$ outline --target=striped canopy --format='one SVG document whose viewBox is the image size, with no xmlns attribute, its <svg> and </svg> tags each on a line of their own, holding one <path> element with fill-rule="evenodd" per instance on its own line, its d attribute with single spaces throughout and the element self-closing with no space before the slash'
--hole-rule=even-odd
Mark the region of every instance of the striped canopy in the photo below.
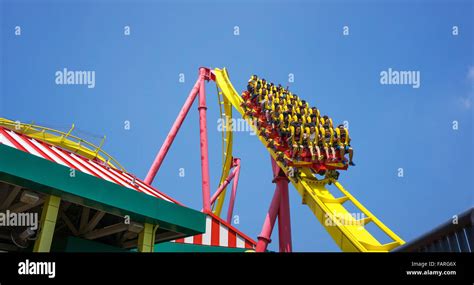
<svg viewBox="0 0 474 285">
<path fill-rule="evenodd" d="M 85 173 L 131 189 L 173 203 L 182 205 L 173 199 L 137 178 L 133 175 L 115 168 L 111 167 L 99 159 L 89 159 L 57 146 L 52 145 L 0 126 L 0 143 L 4 144 L 9 146 L 48 160 Z"/>
<path fill-rule="evenodd" d="M 113 183 L 123 186 L 132 190 L 141 192 L 160 199 L 183 206 L 182 204 L 173 199 L 129 173 L 123 171 L 110 166 L 98 159 L 90 159 L 57 146 L 27 136 L 18 132 L 0 126 L 0 143 L 65 166 Z M 220 218 L 211 213 L 207 213 L 205 233 L 176 240 L 173 242 L 199 245 L 216 246 L 247 249 L 252 249 L 256 247 L 256 242 Z"/>
</svg>

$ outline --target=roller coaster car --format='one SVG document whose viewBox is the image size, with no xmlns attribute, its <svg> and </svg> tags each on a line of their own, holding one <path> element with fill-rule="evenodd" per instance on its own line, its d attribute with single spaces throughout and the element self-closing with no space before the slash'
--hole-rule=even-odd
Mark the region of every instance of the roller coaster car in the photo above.
<svg viewBox="0 0 474 285">
<path fill-rule="evenodd" d="M 284 161 L 287 166 L 294 167 L 309 167 L 316 173 L 325 173 L 332 170 L 347 170 L 348 166 L 347 163 L 342 163 L 341 159 L 345 159 L 340 157 L 339 158 L 339 153 L 336 153 L 336 160 L 333 162 L 316 162 L 312 161 L 311 152 L 307 149 L 303 150 L 298 160 L 293 160 L 289 158 L 292 157 L 291 151 L 281 137 L 278 136 L 270 123 L 266 121 L 266 116 L 259 105 L 247 105 L 244 100 L 241 105 L 245 110 L 246 115 L 256 120 L 258 133 L 266 142 L 266 147 L 274 150 L 275 151 L 285 153 L 281 161 Z M 242 92 L 242 96 L 246 101 L 251 97 L 248 91 Z"/>
<path fill-rule="evenodd" d="M 300 161 L 291 161 L 291 160 L 287 162 L 288 167 L 289 166 L 298 167 L 308 167 L 310 168 L 316 173 L 324 172 L 330 170 L 347 170 L 348 168 L 348 163 L 344 164 L 341 162 L 336 161 L 334 162 L 322 162 Z"/>
<path fill-rule="evenodd" d="M 286 162 L 287 166 L 300 167 L 308 167 L 312 169 L 316 173 L 320 173 L 328 171 L 337 170 L 348 170 L 348 163 L 343 163 L 337 152 L 337 160 L 333 162 L 327 162 L 311 161 L 311 155 L 309 151 L 305 149 L 302 153 L 300 159 L 296 160 L 290 160 L 291 155 L 291 151 L 289 150 L 285 152 Z"/>
</svg>

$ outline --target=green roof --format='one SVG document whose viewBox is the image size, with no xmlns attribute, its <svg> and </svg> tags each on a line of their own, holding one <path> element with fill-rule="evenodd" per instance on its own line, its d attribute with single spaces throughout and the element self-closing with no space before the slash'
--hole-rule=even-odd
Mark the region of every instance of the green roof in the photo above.
<svg viewBox="0 0 474 285">
<path fill-rule="evenodd" d="M 205 232 L 205 215 L 198 211 L 147 195 L 87 174 L 76 170 L 74 178 L 70 176 L 70 168 L 64 166 L 16 149 L 0 144 L 0 180 L 12 184 L 47 194 L 58 196 L 65 200 L 120 216 L 129 215 L 133 221 L 159 224 L 161 229 L 181 233 L 187 236 Z"/>
</svg>

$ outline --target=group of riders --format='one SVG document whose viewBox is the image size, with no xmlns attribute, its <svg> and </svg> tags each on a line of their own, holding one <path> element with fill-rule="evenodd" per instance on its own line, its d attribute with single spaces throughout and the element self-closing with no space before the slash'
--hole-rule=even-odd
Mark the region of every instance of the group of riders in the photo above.
<svg viewBox="0 0 474 285">
<path fill-rule="evenodd" d="M 319 110 L 315 107 L 310 107 L 307 102 L 280 85 L 276 85 L 252 74 L 247 86 L 247 90 L 242 93 L 243 102 L 241 106 L 244 110 L 246 117 L 254 121 L 260 135 L 266 139 L 269 147 L 275 151 L 280 159 L 284 157 L 292 162 L 305 161 L 324 163 L 342 162 L 354 166 L 353 157 L 353 150 L 350 144 L 351 140 L 347 128 L 341 124 L 334 128 L 332 119 L 325 115 L 321 116 Z M 348 162 L 344 159 L 345 153 L 349 154 Z"/>
</svg>

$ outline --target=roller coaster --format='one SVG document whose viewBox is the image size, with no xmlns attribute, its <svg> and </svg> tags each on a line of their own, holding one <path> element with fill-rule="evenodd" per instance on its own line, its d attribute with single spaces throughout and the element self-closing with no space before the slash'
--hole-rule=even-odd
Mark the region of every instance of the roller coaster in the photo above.
<svg viewBox="0 0 474 285">
<path fill-rule="evenodd" d="M 242 106 L 244 101 L 232 84 L 226 69 L 218 69 L 200 68 L 199 77 L 168 135 L 144 182 L 151 183 L 195 98 L 199 94 L 200 131 L 201 137 L 201 152 L 203 200 L 204 211 L 210 211 L 212 202 L 213 213 L 220 217 L 226 195 L 226 187 L 232 179 L 238 179 L 240 160 L 236 164 L 236 159 L 233 154 L 233 134 L 231 126 L 226 127 L 222 137 L 223 145 L 223 164 L 219 187 L 211 200 L 209 192 L 209 179 L 207 149 L 205 82 L 212 81 L 217 85 L 221 115 L 228 124 L 232 121 L 234 108 L 249 123 L 272 158 L 272 166 L 276 187 L 256 248 L 257 252 L 266 250 L 277 218 L 279 234 L 279 249 L 283 252 L 292 252 L 288 192 L 288 185 L 290 181 L 302 198 L 302 203 L 308 206 L 342 251 L 355 252 L 388 252 L 401 245 L 405 242 L 379 220 L 376 216 L 367 209 L 337 181 L 337 176 L 331 171 L 326 171 L 326 175 L 319 180 L 311 163 L 298 163 L 291 165 L 287 164 L 269 145 L 269 141 L 262 134 L 252 120 L 247 116 Z M 365 226 L 369 223 L 373 223 L 386 235 L 393 241 L 386 243 L 381 243 Z M 344 205 L 349 200 L 363 214 L 363 218 L 357 219 Z M 236 192 L 236 183 L 234 183 L 230 199 L 227 219 L 230 223 Z M 328 170 L 348 168 L 339 162 L 325 165 Z M 333 184 L 342 194 L 336 197 L 326 187 Z M 296 167 L 298 175 L 293 174 Z M 232 167 L 237 168 L 231 172 Z"/>
<path fill-rule="evenodd" d="M 202 188 L 202 211 L 223 224 L 230 230 L 239 179 L 241 160 L 233 154 L 233 132 L 231 127 L 234 109 L 251 127 L 264 147 L 270 153 L 275 190 L 256 245 L 252 247 L 252 240 L 245 237 L 244 248 L 252 248 L 259 253 L 267 250 L 275 224 L 278 218 L 279 252 L 292 252 L 292 245 L 289 194 L 289 182 L 295 188 L 302 198 L 302 203 L 308 206 L 317 219 L 331 236 L 341 250 L 347 252 L 388 252 L 402 245 L 404 241 L 379 220 L 376 216 L 367 209 L 339 183 L 337 170 L 347 170 L 348 166 L 343 156 L 336 160 L 316 163 L 307 159 L 295 160 L 289 158 L 290 154 L 278 150 L 272 143 L 275 138 L 270 139 L 245 109 L 245 101 L 232 84 L 226 69 L 213 69 L 201 67 L 197 79 L 148 172 L 146 178 L 142 181 L 126 173 L 123 167 L 108 154 L 101 149 L 103 143 L 98 147 L 70 134 L 74 127 L 67 133 L 60 132 L 47 128 L 0 119 L 0 126 L 12 131 L 0 130 L 0 143 L 12 146 L 41 155 L 64 165 L 75 166 L 66 161 L 66 155 L 56 148 L 52 146 L 52 155 L 45 155 L 46 147 L 40 141 L 70 151 L 75 162 L 81 161 L 78 166 L 86 172 L 97 174 L 122 185 L 176 202 L 167 196 L 154 189 L 151 185 L 194 101 L 199 97 L 198 101 L 200 137 Z M 216 83 L 221 120 L 227 124 L 222 133 L 222 169 L 217 189 L 211 197 L 210 185 L 207 128 L 206 82 Z M 369 222 L 373 224 L 392 241 L 382 243 L 366 226 Z M 220 218 L 227 195 L 227 188 L 233 182 L 228 205 L 226 219 Z M 29 138 L 20 140 L 24 146 L 18 145 L 15 141 L 17 131 Z M 348 202 L 352 203 L 362 215 L 358 217 L 346 206 Z M 329 188 L 333 184 L 341 194 L 336 195 Z M 79 157 L 87 158 L 92 166 L 88 166 Z"/>
</svg>

